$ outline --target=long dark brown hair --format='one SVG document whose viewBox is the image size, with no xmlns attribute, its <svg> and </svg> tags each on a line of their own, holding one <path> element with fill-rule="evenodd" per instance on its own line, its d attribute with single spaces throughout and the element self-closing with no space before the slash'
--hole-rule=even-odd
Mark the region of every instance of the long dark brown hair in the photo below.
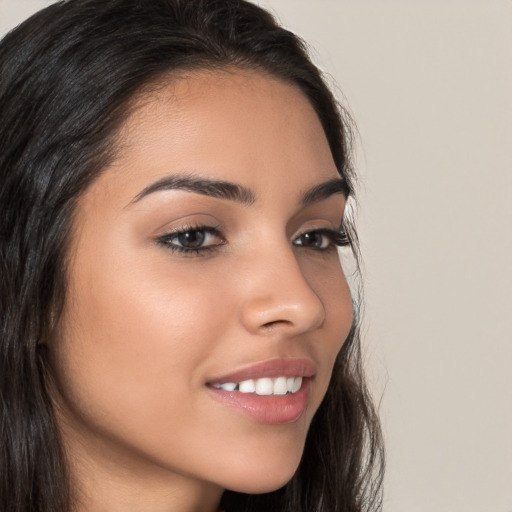
<svg viewBox="0 0 512 512">
<path fill-rule="evenodd" d="M 63 512 L 73 510 L 66 465 L 48 391 L 48 364 L 44 341 L 49 338 L 65 301 L 67 240 L 77 199 L 116 155 L 116 134 L 129 113 L 130 102 L 144 87 L 184 70 L 230 68 L 252 69 L 279 78 L 299 88 L 312 104 L 323 126 L 338 172 L 346 179 L 349 195 L 353 195 L 354 177 L 350 157 L 350 121 L 329 90 L 319 70 L 310 62 L 305 45 L 298 37 L 278 25 L 268 12 L 244 0 L 67 0 L 48 6 L 7 35 L 0 44 L 0 405 L 0 511 L 5 512 Z M 299 469 L 288 484 L 276 491 L 258 496 L 226 491 L 221 505 L 227 512 L 367 512 L 381 509 L 383 453 L 379 423 L 363 377 L 359 333 L 358 303 L 353 327 L 337 359 L 328 392 L 311 425 Z M 347 224 L 354 254 L 358 252 L 354 227 Z"/>
</svg>

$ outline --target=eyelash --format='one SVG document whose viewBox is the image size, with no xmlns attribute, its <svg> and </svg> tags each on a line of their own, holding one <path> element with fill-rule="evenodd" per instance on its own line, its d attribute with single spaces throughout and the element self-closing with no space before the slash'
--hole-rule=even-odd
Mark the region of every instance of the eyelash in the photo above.
<svg viewBox="0 0 512 512">
<path fill-rule="evenodd" d="M 301 233 L 295 238 L 294 242 L 300 238 L 305 236 L 312 235 L 318 235 L 323 236 L 327 238 L 329 243 L 327 247 L 323 247 L 305 246 L 307 248 L 319 251 L 326 251 L 335 247 L 342 247 L 350 245 L 350 240 L 348 236 L 345 231 L 338 231 L 325 228 L 320 229 L 315 229 Z M 302 245 L 296 244 L 295 245 L 300 247 Z"/>
<path fill-rule="evenodd" d="M 215 250 L 226 243 L 226 242 L 218 228 L 211 226 L 191 226 L 185 226 L 164 235 L 158 238 L 157 242 L 165 246 L 173 252 L 192 255 L 201 253 L 206 254 L 207 252 Z M 209 235 L 214 236 L 222 240 L 221 243 L 217 243 L 213 245 L 203 247 L 191 248 L 177 245 L 172 241 L 180 236 L 184 236 L 191 233 L 201 233 L 204 235 Z"/>
<path fill-rule="evenodd" d="M 192 255 L 206 254 L 217 249 L 221 246 L 227 243 L 217 227 L 204 226 L 186 226 L 166 234 L 158 238 L 157 242 L 169 249 L 173 252 Z M 296 247 L 303 247 L 320 252 L 324 252 L 337 247 L 342 247 L 350 245 L 350 240 L 345 232 L 323 228 L 321 229 L 315 229 L 301 233 L 295 238 L 293 242 Z M 185 236 L 192 233 L 201 233 L 205 237 L 209 235 L 219 238 L 222 242 L 211 245 L 193 248 L 175 244 L 172 241 L 181 236 Z M 328 244 L 326 247 L 317 247 L 305 245 L 304 243 L 294 243 L 303 237 L 307 237 L 312 235 L 319 235 L 327 238 Z"/>
</svg>

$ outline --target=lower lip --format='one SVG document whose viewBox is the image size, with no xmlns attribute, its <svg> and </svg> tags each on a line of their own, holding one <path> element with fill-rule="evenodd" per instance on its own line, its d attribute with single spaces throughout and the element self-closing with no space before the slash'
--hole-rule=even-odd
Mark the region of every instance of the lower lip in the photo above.
<svg viewBox="0 0 512 512">
<path fill-rule="evenodd" d="M 236 391 L 227 391 L 210 386 L 208 388 L 214 397 L 218 400 L 236 409 L 253 420 L 262 423 L 274 425 L 292 423 L 296 421 L 300 418 L 306 407 L 308 400 L 310 384 L 310 378 L 303 378 L 302 387 L 295 393 L 291 393 L 284 395 L 258 395 L 254 393 L 243 393 Z"/>
</svg>

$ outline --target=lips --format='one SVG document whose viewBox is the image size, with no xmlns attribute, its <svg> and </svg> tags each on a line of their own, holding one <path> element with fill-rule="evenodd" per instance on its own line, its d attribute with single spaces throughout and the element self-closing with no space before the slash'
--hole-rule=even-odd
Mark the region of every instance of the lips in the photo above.
<svg viewBox="0 0 512 512">
<path fill-rule="evenodd" d="M 270 360 L 248 366 L 236 371 L 210 380 L 207 385 L 214 398 L 254 421 L 273 425 L 291 423 L 297 421 L 303 413 L 308 403 L 311 382 L 316 372 L 316 367 L 311 360 L 290 358 Z M 283 382 L 288 386 L 282 387 Z"/>
</svg>

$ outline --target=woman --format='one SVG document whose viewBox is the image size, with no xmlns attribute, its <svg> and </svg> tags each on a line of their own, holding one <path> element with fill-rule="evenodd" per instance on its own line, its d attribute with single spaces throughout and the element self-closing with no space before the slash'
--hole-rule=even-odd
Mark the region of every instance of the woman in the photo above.
<svg viewBox="0 0 512 512">
<path fill-rule="evenodd" d="M 241 0 L 72 0 L 49 6 L 5 37 L 1 45 L 0 127 L 2 311 L 1 365 L 2 443 L 0 506 L 1 511 L 216 511 L 374 511 L 380 507 L 381 445 L 378 422 L 363 382 L 357 316 L 339 260 L 337 246 L 350 245 L 356 255 L 354 231 L 343 216 L 346 201 L 353 193 L 348 123 L 297 37 L 277 25 L 268 12 Z"/>
</svg>

